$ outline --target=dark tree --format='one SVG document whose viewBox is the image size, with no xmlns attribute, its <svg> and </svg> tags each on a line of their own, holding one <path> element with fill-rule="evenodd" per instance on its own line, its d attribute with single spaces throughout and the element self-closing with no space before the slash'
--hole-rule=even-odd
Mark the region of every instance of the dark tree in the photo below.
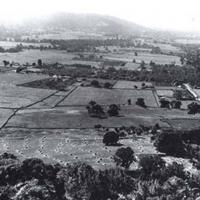
<svg viewBox="0 0 200 200">
<path fill-rule="evenodd" d="M 140 67 L 143 68 L 145 67 L 145 62 L 142 60 L 140 64 Z"/>
<path fill-rule="evenodd" d="M 177 99 L 175 100 L 182 100 L 183 96 L 182 98 L 183 94 L 183 92 L 179 90 L 175 90 L 173 94 L 173 97 Z M 176 82 L 175 84 L 177 84 Z"/>
<path fill-rule="evenodd" d="M 152 173 L 162 169 L 164 166 L 165 168 L 165 162 L 160 156 L 156 155 L 152 156 L 154 155 L 147 155 L 143 157 L 142 157 L 139 162 L 139 167 L 140 165 L 141 171 L 142 173 L 140 174 L 144 177 L 143 178 L 147 179 L 151 177 Z"/>
<path fill-rule="evenodd" d="M 181 101 L 177 101 L 175 100 L 171 102 L 170 103 L 171 107 L 175 109 L 181 109 L 182 102 Z"/>
<path fill-rule="evenodd" d="M 95 80 L 92 80 L 91 82 L 91 86 L 96 87 L 100 87 L 99 81 Z"/>
<path fill-rule="evenodd" d="M 104 117 L 106 116 L 102 106 L 98 104 L 94 101 L 90 101 L 88 105 L 86 107 L 87 111 L 88 109 L 88 114 L 92 117 L 102 118 L 106 118 Z"/>
<path fill-rule="evenodd" d="M 95 101 L 91 100 L 89 103 L 89 105 L 93 106 L 97 104 Z"/>
<path fill-rule="evenodd" d="M 5 51 L 3 47 L 0 47 L 0 52 L 3 53 Z"/>
<path fill-rule="evenodd" d="M 8 64 L 9 66 L 9 61 L 3 60 L 3 61 L 5 68 Z"/>
<path fill-rule="evenodd" d="M 103 143 L 106 145 L 116 145 L 119 140 L 119 136 L 116 132 L 112 131 L 110 131 L 106 133 L 103 138 Z"/>
<path fill-rule="evenodd" d="M 118 167 L 119 166 L 124 167 L 126 169 L 128 169 L 133 161 L 136 161 L 135 154 L 134 156 L 134 151 L 129 147 L 125 148 L 121 148 L 117 150 L 114 156 L 114 161 Z"/>
<path fill-rule="evenodd" d="M 185 146 L 180 134 L 178 133 L 173 133 L 175 132 L 169 133 L 166 132 L 162 132 L 156 136 L 154 144 L 158 151 L 165 153 L 168 155 L 179 156 L 185 156 L 186 154 Z"/>
<path fill-rule="evenodd" d="M 181 65 L 182 64 L 183 65 L 185 63 L 185 59 L 182 55 L 180 58 Z"/>
<path fill-rule="evenodd" d="M 146 88 L 146 84 L 144 83 L 142 83 L 141 86 L 142 89 L 145 89 Z"/>
<path fill-rule="evenodd" d="M 38 65 L 39 66 L 41 67 L 42 65 L 43 64 L 41 59 L 38 59 L 38 63 L 37 61 Z"/>
<path fill-rule="evenodd" d="M 131 99 L 128 99 L 127 101 L 128 105 L 131 105 Z"/>
<path fill-rule="evenodd" d="M 112 88 L 112 84 L 108 82 L 107 81 L 104 85 L 104 88 L 108 89 Z"/>
<path fill-rule="evenodd" d="M 119 106 L 115 104 L 111 104 L 109 107 L 108 111 L 107 111 L 110 117 L 111 116 L 118 116 L 119 115 L 120 107 Z"/>
<path fill-rule="evenodd" d="M 170 101 L 166 100 L 168 99 L 162 98 L 160 100 L 160 107 L 162 108 L 166 108 L 170 109 Z"/>
<path fill-rule="evenodd" d="M 147 107 L 144 101 L 144 98 L 138 98 L 136 102 L 136 105 L 141 106 L 139 107 L 147 108 Z"/>
<path fill-rule="evenodd" d="M 151 60 L 149 64 L 151 66 L 155 66 L 155 62 L 154 62 Z"/>
<path fill-rule="evenodd" d="M 188 110 L 188 114 L 196 114 L 200 112 L 200 105 L 198 103 L 194 102 L 193 102 L 187 106 L 189 111 Z"/>
</svg>

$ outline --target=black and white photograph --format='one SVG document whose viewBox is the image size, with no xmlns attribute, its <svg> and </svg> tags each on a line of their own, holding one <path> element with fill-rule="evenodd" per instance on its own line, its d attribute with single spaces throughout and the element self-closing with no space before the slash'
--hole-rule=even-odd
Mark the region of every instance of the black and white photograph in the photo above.
<svg viewBox="0 0 200 200">
<path fill-rule="evenodd" d="M 0 200 L 200 200 L 200 0 L 0 0 Z"/>
</svg>

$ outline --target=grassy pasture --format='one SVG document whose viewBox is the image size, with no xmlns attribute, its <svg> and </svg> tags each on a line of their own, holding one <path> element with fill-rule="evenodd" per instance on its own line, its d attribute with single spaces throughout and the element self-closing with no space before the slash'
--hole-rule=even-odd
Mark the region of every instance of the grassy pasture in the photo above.
<svg viewBox="0 0 200 200">
<path fill-rule="evenodd" d="M 44 51 L 36 50 L 24 50 L 24 51 L 16 53 L 0 53 L 0 62 L 3 66 L 3 60 L 6 60 L 12 62 L 12 61 L 17 62 L 21 64 L 27 63 L 32 63 L 37 62 L 38 59 L 42 59 L 43 62 L 51 64 L 56 62 L 64 64 L 76 64 L 74 63 L 81 64 L 86 64 L 94 66 L 98 66 L 98 63 L 90 61 L 83 61 L 73 60 L 73 59 L 75 56 L 75 54 L 69 53 L 65 51 L 55 50 L 42 50 Z"/>
<path fill-rule="evenodd" d="M 29 109 L 18 112 L 9 122 L 6 127 L 22 127 L 34 129 L 34 128 L 53 129 L 60 129 L 58 128 L 67 129 L 92 128 L 97 124 L 101 124 L 106 127 L 110 127 L 131 126 L 138 126 L 141 124 L 148 126 L 152 126 L 156 123 L 160 123 L 160 117 L 155 115 L 148 114 L 148 110 L 145 110 L 141 108 L 122 108 L 120 117 L 109 117 L 105 119 L 94 118 L 90 118 L 85 107 L 65 107 L 67 108 L 61 107 L 63 108 L 45 109 L 47 108 L 41 109 Z"/>
<path fill-rule="evenodd" d="M 156 107 L 157 107 L 156 99 L 155 98 L 152 91 L 150 90 L 133 90 L 113 89 L 105 89 L 101 88 L 83 87 L 78 87 L 74 92 L 67 97 L 64 101 L 60 103 L 60 106 L 67 106 L 72 105 L 70 106 L 86 105 L 92 100 L 97 102 L 98 103 L 103 105 L 116 104 L 127 104 L 127 100 L 130 99 L 134 102 L 139 98 L 144 98 L 147 106 Z"/>
</svg>

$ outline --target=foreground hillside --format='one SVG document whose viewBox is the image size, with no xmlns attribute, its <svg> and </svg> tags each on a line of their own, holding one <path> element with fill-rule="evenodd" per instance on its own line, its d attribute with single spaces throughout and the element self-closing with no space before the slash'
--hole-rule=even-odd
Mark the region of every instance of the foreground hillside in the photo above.
<svg viewBox="0 0 200 200">
<path fill-rule="evenodd" d="M 28 159 L 21 161 L 14 155 L 5 153 L 5 154 L 0 155 L 0 176 L 1 180 L 0 185 L 0 200 L 7 200 L 68 200 L 72 199 L 77 200 L 104 200 L 108 199 L 117 200 L 124 199 L 128 200 L 133 199 L 142 200 L 169 199 L 167 200 L 197 199 L 199 195 L 200 187 L 199 175 L 192 176 L 188 173 L 185 173 L 182 166 L 176 163 L 166 166 L 165 162 L 160 157 L 149 157 L 139 161 L 139 168 L 134 171 L 129 171 L 116 168 L 102 171 L 97 171 L 88 165 L 83 163 L 69 164 L 66 166 L 62 166 L 59 164 L 45 164 L 42 160 L 35 158 Z"/>
</svg>

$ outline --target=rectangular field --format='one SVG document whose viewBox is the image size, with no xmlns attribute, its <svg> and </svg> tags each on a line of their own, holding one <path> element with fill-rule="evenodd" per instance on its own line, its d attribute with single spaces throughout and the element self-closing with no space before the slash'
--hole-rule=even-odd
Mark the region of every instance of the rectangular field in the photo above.
<svg viewBox="0 0 200 200">
<path fill-rule="evenodd" d="M 118 104 L 123 105 L 127 104 L 127 99 L 131 99 L 132 103 L 136 102 L 137 98 L 144 98 L 146 105 L 150 107 L 156 107 L 158 106 L 156 100 L 152 91 L 150 90 L 133 90 L 113 89 L 103 89 L 88 87 L 78 87 L 74 92 L 67 97 L 64 101 L 59 104 L 59 106 L 68 106 L 70 105 L 75 106 L 86 105 L 92 100 L 102 105 Z"/>
</svg>

